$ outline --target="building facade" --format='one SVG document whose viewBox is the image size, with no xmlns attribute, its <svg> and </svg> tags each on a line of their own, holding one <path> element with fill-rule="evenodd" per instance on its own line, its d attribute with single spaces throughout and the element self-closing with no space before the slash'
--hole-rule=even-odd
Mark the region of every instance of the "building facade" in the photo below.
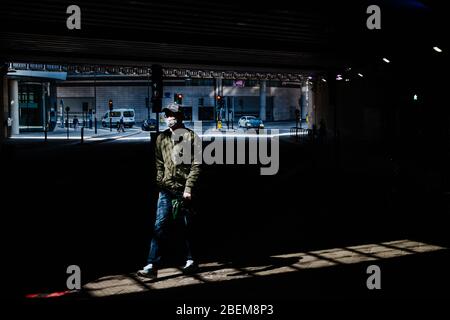
<svg viewBox="0 0 450 320">
<path fill-rule="evenodd" d="M 261 118 L 266 121 L 295 120 L 295 110 L 299 108 L 301 103 L 301 96 L 307 94 L 300 84 L 292 85 L 284 84 L 280 81 L 252 80 L 243 81 L 206 79 L 171 79 L 164 82 L 163 106 L 174 101 L 175 95 L 181 94 L 186 120 L 197 121 L 214 121 L 216 116 L 223 120 L 230 118 L 236 120 L 245 115 L 253 115 Z M 112 99 L 114 108 L 134 108 L 137 122 L 142 122 L 148 117 L 154 118 L 155 114 L 148 107 L 151 100 L 151 82 L 141 77 L 102 77 L 86 78 L 69 77 L 67 81 L 59 83 L 57 89 L 57 99 L 59 103 L 59 113 L 66 106 L 70 107 L 71 112 L 82 112 L 86 109 L 96 113 L 99 120 L 108 110 L 108 101 Z M 224 108 L 218 108 L 216 98 L 219 94 L 225 101 Z"/>
</svg>

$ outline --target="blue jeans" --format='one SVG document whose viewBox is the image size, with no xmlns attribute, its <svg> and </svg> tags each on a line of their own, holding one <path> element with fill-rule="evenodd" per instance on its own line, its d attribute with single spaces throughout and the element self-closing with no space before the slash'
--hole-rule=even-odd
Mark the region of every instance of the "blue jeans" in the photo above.
<svg viewBox="0 0 450 320">
<path fill-rule="evenodd" d="M 169 224 L 172 222 L 172 201 L 175 197 L 172 193 L 165 191 L 160 191 L 157 206 L 156 218 L 154 226 L 153 238 L 151 240 L 149 256 L 148 255 L 147 263 L 156 265 L 160 264 L 162 255 L 161 252 L 161 242 L 165 239 L 168 229 Z M 183 214 L 179 218 L 183 220 L 184 230 L 184 237 L 186 248 L 186 259 L 193 259 L 192 250 L 192 217 L 183 210 L 182 211 Z"/>
</svg>

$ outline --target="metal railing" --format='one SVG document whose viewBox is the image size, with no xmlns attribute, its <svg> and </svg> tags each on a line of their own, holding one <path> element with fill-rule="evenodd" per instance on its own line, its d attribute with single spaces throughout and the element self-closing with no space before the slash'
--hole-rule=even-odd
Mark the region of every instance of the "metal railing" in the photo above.
<svg viewBox="0 0 450 320">
<path fill-rule="evenodd" d="M 310 129 L 306 129 L 298 127 L 291 127 L 290 130 L 290 136 L 294 138 L 299 141 L 310 141 L 312 138 L 312 130 Z"/>
</svg>

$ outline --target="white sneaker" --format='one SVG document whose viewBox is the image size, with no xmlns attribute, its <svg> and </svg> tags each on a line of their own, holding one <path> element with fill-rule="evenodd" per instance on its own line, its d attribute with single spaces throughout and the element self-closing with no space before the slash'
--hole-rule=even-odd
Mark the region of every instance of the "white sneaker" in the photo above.
<svg viewBox="0 0 450 320">
<path fill-rule="evenodd" d="M 156 267 L 152 264 L 147 264 L 143 269 L 138 271 L 137 274 L 144 277 L 151 278 L 153 278 L 152 279 L 157 277 L 157 273 L 158 271 Z"/>
<path fill-rule="evenodd" d="M 184 268 L 190 267 L 190 266 L 194 264 L 194 261 L 192 260 L 188 260 L 187 259 L 186 264 Z"/>
<path fill-rule="evenodd" d="M 153 269 L 153 264 L 149 264 L 147 265 L 142 269 L 145 270 Z"/>
<path fill-rule="evenodd" d="M 191 273 L 195 273 L 198 269 L 198 265 L 192 260 L 188 260 L 187 259 L 186 264 L 183 268 L 183 273 L 189 274 Z"/>
</svg>

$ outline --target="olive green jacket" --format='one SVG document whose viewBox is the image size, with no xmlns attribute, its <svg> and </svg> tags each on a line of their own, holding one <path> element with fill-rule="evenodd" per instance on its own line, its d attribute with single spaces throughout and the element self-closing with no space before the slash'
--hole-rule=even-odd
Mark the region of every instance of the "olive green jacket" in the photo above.
<svg viewBox="0 0 450 320">
<path fill-rule="evenodd" d="M 192 193 L 196 186 L 201 172 L 201 158 L 202 148 L 200 138 L 191 130 L 183 127 L 173 132 L 169 129 L 165 130 L 164 132 L 160 133 L 156 141 L 155 155 L 156 157 L 156 168 L 157 170 L 156 179 L 158 187 L 172 191 L 179 192 L 185 192 Z"/>
</svg>

